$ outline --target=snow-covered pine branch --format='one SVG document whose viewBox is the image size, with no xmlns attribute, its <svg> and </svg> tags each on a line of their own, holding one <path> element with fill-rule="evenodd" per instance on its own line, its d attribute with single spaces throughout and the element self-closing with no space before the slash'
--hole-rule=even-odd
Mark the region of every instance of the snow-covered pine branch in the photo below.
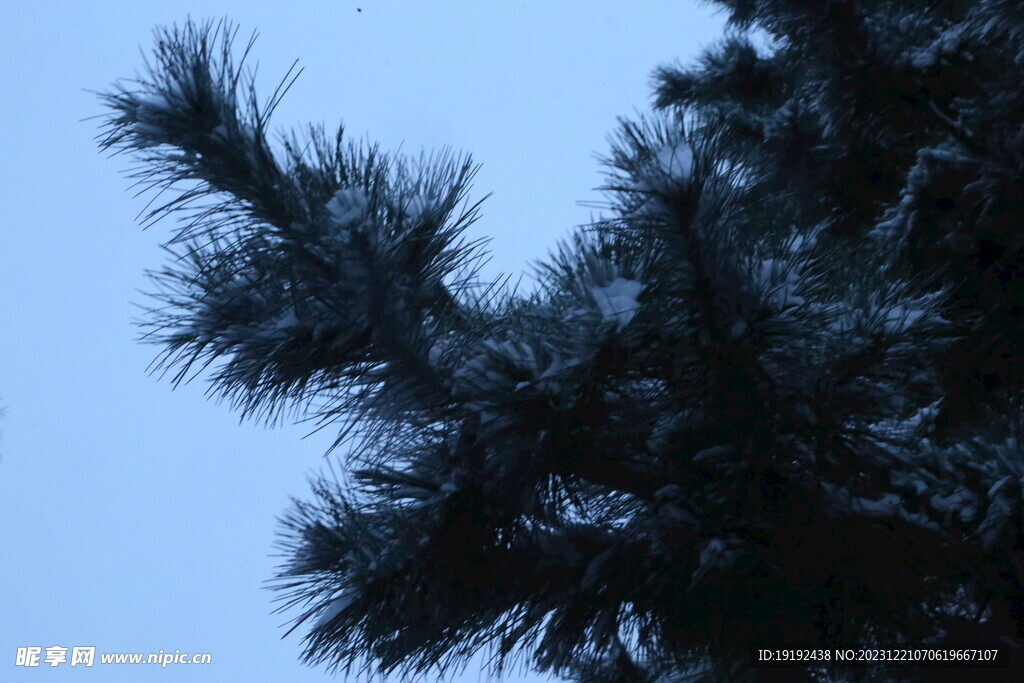
<svg viewBox="0 0 1024 683">
<path fill-rule="evenodd" d="M 315 130 L 274 147 L 266 138 L 267 118 L 286 86 L 260 107 L 249 78 L 230 59 L 233 30 L 225 24 L 159 32 L 156 64 L 140 82 L 105 95 L 112 112 L 103 145 L 135 155 L 141 185 L 173 194 L 148 217 L 184 217 L 170 245 L 178 259 L 155 278 L 165 305 L 148 319 L 180 379 L 195 365 L 215 364 L 214 385 L 248 412 L 272 411 L 290 400 L 322 423 L 347 415 L 371 438 L 352 458 L 354 486 L 319 480 L 314 503 L 297 503 L 284 520 L 283 609 L 298 611 L 309 662 L 415 675 L 457 664 L 481 647 L 494 647 L 496 669 L 517 654 L 532 654 L 535 667 L 585 680 L 742 675 L 754 641 L 890 644 L 896 642 L 1013 642 L 1023 630 L 1021 401 L 1024 397 L 1020 210 L 1022 203 L 1020 14 L 1011 3 L 796 2 L 725 2 L 734 26 L 765 31 L 769 51 L 738 35 L 709 50 L 696 68 L 657 71 L 657 113 L 619 126 L 608 157 L 607 203 L 599 221 L 577 232 L 537 267 L 540 288 L 529 297 L 474 281 L 475 246 L 458 238 L 477 210 L 464 201 L 474 166 L 445 153 L 411 163 Z"/>
<path fill-rule="evenodd" d="M 261 105 L 243 61 L 233 62 L 232 48 L 238 29 L 222 22 L 157 31 L 156 62 L 145 77 L 103 95 L 111 111 L 101 146 L 131 155 L 140 165 L 134 175 L 143 191 L 157 191 L 147 221 L 169 216 L 180 219 L 168 246 L 175 260 L 154 277 L 163 306 L 149 311 L 150 339 L 167 346 L 162 363 L 177 370 L 176 380 L 184 379 L 195 365 L 216 365 L 215 388 L 249 413 L 273 415 L 288 402 L 325 401 L 325 417 L 338 397 L 362 388 L 401 387 L 386 401 L 400 410 L 415 410 L 444 401 L 444 380 L 428 359 L 436 335 L 473 328 L 474 308 L 459 302 L 460 291 L 474 281 L 473 264 L 481 255 L 478 244 L 467 244 L 459 235 L 475 219 L 477 207 L 464 201 L 476 168 L 468 158 L 443 153 L 414 160 L 387 157 L 375 148 L 346 142 L 341 129 L 332 137 L 313 127 L 305 141 L 291 135 L 275 150 L 268 138 L 269 116 L 296 76 L 293 67 L 266 105 Z"/>
</svg>

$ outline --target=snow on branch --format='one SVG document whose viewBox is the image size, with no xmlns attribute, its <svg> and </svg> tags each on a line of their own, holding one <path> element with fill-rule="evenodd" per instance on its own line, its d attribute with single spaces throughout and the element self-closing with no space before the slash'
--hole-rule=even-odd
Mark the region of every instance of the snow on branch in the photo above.
<svg viewBox="0 0 1024 683">
<path fill-rule="evenodd" d="M 176 368 L 175 381 L 187 379 L 194 369 L 216 365 L 213 384 L 247 413 L 273 416 L 284 403 L 327 399 L 321 417 L 337 416 L 338 398 L 359 387 L 392 386 L 398 393 L 390 396 L 404 410 L 442 399 L 444 381 L 430 361 L 431 329 L 444 333 L 435 322 L 468 330 L 474 326 L 476 305 L 458 300 L 464 288 L 475 286 L 475 267 L 482 255 L 479 242 L 467 243 L 460 235 L 475 219 L 479 204 L 467 204 L 466 196 L 476 168 L 469 157 L 443 152 L 412 159 L 389 157 L 373 147 L 348 143 L 341 128 L 333 138 L 312 127 L 307 140 L 285 136 L 277 152 L 267 137 L 270 116 L 299 73 L 293 66 L 264 105 L 244 64 L 256 36 L 250 39 L 237 63 L 232 52 L 238 29 L 225 21 L 157 30 L 156 58 L 144 76 L 101 95 L 110 112 L 100 143 L 103 148 L 132 155 L 139 165 L 133 174 L 142 191 L 154 191 L 154 199 L 170 196 L 147 211 L 147 223 L 169 216 L 180 219 L 167 245 L 175 259 L 153 277 L 161 305 L 148 311 L 149 338 L 166 346 L 160 367 Z"/>
</svg>

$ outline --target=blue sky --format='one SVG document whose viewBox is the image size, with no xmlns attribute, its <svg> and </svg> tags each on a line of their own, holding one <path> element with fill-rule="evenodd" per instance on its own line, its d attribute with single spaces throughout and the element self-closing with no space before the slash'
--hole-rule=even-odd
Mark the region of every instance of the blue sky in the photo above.
<svg viewBox="0 0 1024 683">
<path fill-rule="evenodd" d="M 332 437 L 288 424 L 274 429 L 240 421 L 228 408 L 205 398 L 202 380 L 175 390 L 146 371 L 158 349 L 136 342 L 144 269 L 161 266 L 167 225 L 141 232 L 134 219 L 146 202 L 126 191 L 126 157 L 105 158 L 95 147 L 100 102 L 89 92 L 139 72 L 155 25 L 225 16 L 260 34 L 255 50 L 265 94 L 296 58 L 305 71 L 277 111 L 275 128 L 343 121 L 349 134 L 412 153 L 445 145 L 469 152 L 482 164 L 473 198 L 493 192 L 470 236 L 490 236 L 493 257 L 484 274 L 519 273 L 591 214 L 577 202 L 597 200 L 601 176 L 593 155 L 603 153 L 616 118 L 649 108 L 651 69 L 677 59 L 688 60 L 721 35 L 722 19 L 696 0 L 515 2 L 344 0 L 317 2 L 5 2 L 0 11 L 0 134 L 3 225 L 0 233 L 0 401 L 7 411 L 0 421 L 0 601 L 0 681 L 323 681 L 326 673 L 299 664 L 300 638 L 280 639 L 287 616 L 272 614 L 274 594 L 263 587 L 274 574 L 276 520 L 293 497 L 308 498 L 308 477 L 327 465 L 322 456 Z M 210 652 L 212 666 L 15 667 L 18 646 L 96 646 L 98 652 Z M 475 662 L 457 681 L 485 680 Z M 541 680 L 514 673 L 505 680 Z"/>
</svg>

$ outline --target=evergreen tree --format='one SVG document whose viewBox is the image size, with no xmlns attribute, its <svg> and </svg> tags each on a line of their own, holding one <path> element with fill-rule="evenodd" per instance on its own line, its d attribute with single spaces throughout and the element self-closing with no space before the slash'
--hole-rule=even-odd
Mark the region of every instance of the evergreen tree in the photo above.
<svg viewBox="0 0 1024 683">
<path fill-rule="evenodd" d="M 732 32 L 693 67 L 657 70 L 655 113 L 620 125 L 607 158 L 606 212 L 537 266 L 538 290 L 527 297 L 476 276 L 482 247 L 460 237 L 479 209 L 466 198 L 476 166 L 447 152 L 410 161 L 317 129 L 271 148 L 267 123 L 289 80 L 263 106 L 230 49 L 236 32 L 225 23 L 161 31 L 149 76 L 103 95 L 111 112 L 101 146 L 134 154 L 143 186 L 177 191 L 148 217 L 181 216 L 149 321 L 177 382 L 209 366 L 214 388 L 247 415 L 273 420 L 289 409 L 339 430 L 355 485 L 322 479 L 311 502 L 297 502 L 284 521 L 283 609 L 297 611 L 310 663 L 414 674 L 457 665 L 481 647 L 493 647 L 496 667 L 513 655 L 530 652 L 536 669 L 592 681 L 773 680 L 774 671 L 752 668 L 751 642 L 855 646 L 971 642 L 1020 649 L 1024 632 L 1022 353 L 1020 216 L 1024 215 L 1024 10 L 1006 0 L 722 1 Z M 860 673 L 892 681 L 928 673 L 881 668 Z M 813 673 L 789 668 L 781 681 Z"/>
</svg>

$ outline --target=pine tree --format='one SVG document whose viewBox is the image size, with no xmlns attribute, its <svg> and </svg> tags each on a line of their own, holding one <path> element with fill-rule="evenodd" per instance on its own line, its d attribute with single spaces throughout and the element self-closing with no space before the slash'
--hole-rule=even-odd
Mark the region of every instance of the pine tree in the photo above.
<svg viewBox="0 0 1024 683">
<path fill-rule="evenodd" d="M 852 1 L 738 0 L 724 2 L 731 33 L 691 68 L 665 67 L 655 72 L 656 110 L 619 126 L 607 157 L 606 211 L 537 266 L 538 289 L 528 296 L 477 276 L 483 246 L 461 237 L 480 207 L 467 199 L 474 162 L 445 153 L 408 160 L 315 128 L 271 146 L 267 123 L 289 80 L 262 106 L 231 48 L 237 31 L 224 23 L 162 30 L 149 76 L 103 95 L 111 112 L 101 145 L 135 155 L 142 186 L 177 192 L 148 216 L 182 218 L 169 245 L 175 260 L 154 276 L 158 301 L 147 321 L 176 382 L 207 368 L 214 388 L 248 416 L 275 420 L 289 410 L 338 430 L 354 485 L 325 478 L 284 517 L 283 605 L 306 635 L 307 662 L 412 675 L 458 665 L 477 649 L 491 647 L 496 665 L 528 652 L 536 669 L 592 681 L 773 680 L 774 670 L 752 668 L 751 643 L 838 645 L 985 643 L 1012 651 L 1024 638 L 1022 352 L 1021 238 L 1016 227 L 1024 211 L 1024 11 L 1007 0 Z M 881 668 L 860 673 L 891 681 L 927 673 Z M 811 678 L 810 670 L 787 669 L 780 680 Z"/>
</svg>

